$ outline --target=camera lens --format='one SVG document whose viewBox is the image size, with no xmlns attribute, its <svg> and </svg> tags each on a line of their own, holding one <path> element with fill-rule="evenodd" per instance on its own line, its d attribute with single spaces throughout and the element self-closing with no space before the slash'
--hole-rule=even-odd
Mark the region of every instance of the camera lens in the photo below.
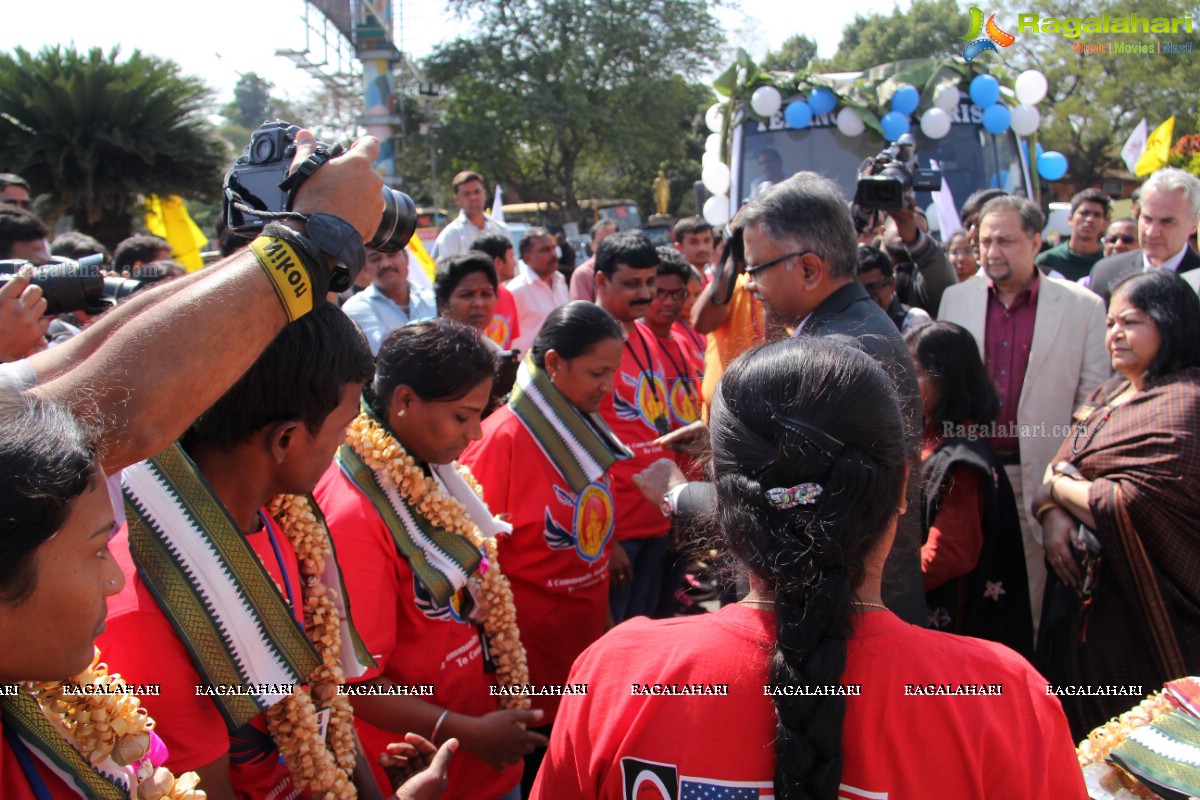
<svg viewBox="0 0 1200 800">
<path fill-rule="evenodd" d="M 256 135 L 251 147 L 251 163 L 266 163 L 271 161 L 275 155 L 275 144 L 273 136 L 268 135 Z"/>
<path fill-rule="evenodd" d="M 34 268 L 31 283 L 42 288 L 47 303 L 46 316 L 96 308 L 100 305 L 100 301 L 103 279 L 98 269 L 91 265 L 82 265 L 73 260 L 61 257 L 54 257 L 45 265 Z M 0 275 L 12 275 L 27 262 L 20 260 L 6 260 L 0 263 Z"/>
<path fill-rule="evenodd" d="M 380 225 L 375 234 L 366 244 L 367 248 L 382 252 L 395 252 L 405 247 L 415 231 L 416 225 L 415 205 L 410 197 L 404 193 L 385 186 L 381 189 L 384 202 L 384 210 Z"/>
</svg>

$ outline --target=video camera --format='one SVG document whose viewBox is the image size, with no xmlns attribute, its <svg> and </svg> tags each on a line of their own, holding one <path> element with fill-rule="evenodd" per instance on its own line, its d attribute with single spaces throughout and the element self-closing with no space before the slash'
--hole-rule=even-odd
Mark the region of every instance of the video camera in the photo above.
<svg viewBox="0 0 1200 800">
<path fill-rule="evenodd" d="M 321 165 L 343 152 L 342 146 L 319 143 L 313 155 L 317 166 L 288 175 L 288 171 L 295 155 L 295 137 L 301 128 L 283 121 L 265 121 L 253 134 L 246 149 L 226 175 L 224 183 L 224 213 L 228 226 L 238 232 L 256 234 L 271 220 L 255 215 L 256 211 L 274 214 L 292 211 L 297 191 L 304 180 Z M 414 202 L 407 194 L 384 186 L 381 191 L 384 202 L 384 211 L 380 225 L 370 240 L 365 243 L 365 248 L 383 252 L 395 252 L 405 247 L 415 231 L 417 221 Z M 349 273 L 344 276 L 348 289 Z M 331 289 L 336 290 L 336 283 L 331 283 Z"/>
<path fill-rule="evenodd" d="M 937 170 L 918 168 L 915 139 L 909 134 L 904 134 L 897 141 L 874 157 L 867 159 L 859 169 L 854 203 L 862 209 L 899 210 L 908 207 L 908 200 L 916 191 L 938 191 L 942 184 L 942 173 Z"/>
<path fill-rule="evenodd" d="M 97 254 L 77 261 L 56 255 L 44 266 L 34 267 L 31 283 L 40 287 L 47 302 L 46 316 L 81 311 L 91 314 L 100 314 L 143 287 L 146 282 L 137 280 L 104 276 L 100 269 L 104 256 Z M 20 259 L 2 259 L 0 263 L 0 283 L 6 282 L 30 262 Z"/>
</svg>

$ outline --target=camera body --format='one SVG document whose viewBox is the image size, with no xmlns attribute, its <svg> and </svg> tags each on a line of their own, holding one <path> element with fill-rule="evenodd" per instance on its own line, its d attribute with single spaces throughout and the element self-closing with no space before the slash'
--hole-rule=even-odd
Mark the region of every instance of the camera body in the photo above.
<svg viewBox="0 0 1200 800">
<path fill-rule="evenodd" d="M 915 141 L 910 134 L 904 134 L 898 140 L 875 156 L 866 160 L 859 171 L 854 202 L 861 209 L 899 210 L 908 207 L 909 198 L 917 191 L 938 191 L 942 186 L 942 173 L 937 170 L 919 168 Z"/>
<path fill-rule="evenodd" d="M 289 170 L 296 153 L 295 138 L 301 128 L 284 121 L 272 120 L 265 122 L 253 133 L 246 149 L 226 175 L 224 183 L 224 211 L 227 225 L 238 232 L 256 234 L 269 222 L 269 218 L 256 215 L 255 211 L 277 214 L 292 211 L 297 191 L 307 174 L 302 171 L 289 177 Z M 366 248 L 384 252 L 397 252 L 408 243 L 416 228 L 415 204 L 408 195 L 385 186 L 382 190 L 384 213 L 375 235 L 365 243 Z M 342 152 L 342 147 L 318 143 L 313 157 L 316 161 L 310 172 Z"/>
<path fill-rule="evenodd" d="M 46 316 L 82 311 L 92 315 L 101 313 L 144 286 L 142 281 L 104 276 L 100 268 L 103 256 L 98 254 L 77 261 L 63 257 L 53 257 L 46 265 L 34 267 L 31 283 L 40 287 L 47 302 Z M 20 259 L 0 259 L 0 283 L 5 282 L 30 262 Z"/>
</svg>

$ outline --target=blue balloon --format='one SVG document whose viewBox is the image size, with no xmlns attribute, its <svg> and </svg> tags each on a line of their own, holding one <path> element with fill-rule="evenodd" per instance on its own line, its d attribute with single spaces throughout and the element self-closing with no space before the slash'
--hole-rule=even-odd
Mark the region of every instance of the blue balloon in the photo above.
<svg viewBox="0 0 1200 800">
<path fill-rule="evenodd" d="M 881 121 L 881 126 L 884 137 L 887 141 L 895 141 L 902 135 L 909 132 L 910 121 L 907 115 L 895 111 L 891 111 L 884 115 Z"/>
<path fill-rule="evenodd" d="M 1037 169 L 1040 176 L 1046 180 L 1053 181 L 1060 179 L 1066 174 L 1068 167 L 1068 160 L 1062 153 L 1055 151 L 1047 151 L 1038 158 Z"/>
<path fill-rule="evenodd" d="M 810 94 L 807 101 L 814 115 L 819 115 L 831 113 L 836 108 L 837 102 L 837 95 L 831 90 L 824 87 L 816 87 Z"/>
<path fill-rule="evenodd" d="M 912 114 L 917 108 L 919 103 L 920 95 L 916 88 L 907 84 L 902 84 L 891 97 L 891 110 L 906 115 Z"/>
<path fill-rule="evenodd" d="M 984 111 L 982 118 L 982 124 L 987 131 L 994 134 L 999 134 L 1009 129 L 1011 124 L 1011 113 L 1009 109 L 1002 104 L 997 103 L 991 106 Z"/>
<path fill-rule="evenodd" d="M 793 129 L 802 129 L 808 126 L 811 122 L 813 118 L 813 111 L 808 103 L 804 101 L 794 101 L 787 106 L 785 112 L 785 120 L 788 126 Z"/>
<path fill-rule="evenodd" d="M 969 94 L 973 102 L 981 108 L 986 108 L 995 104 L 999 98 L 999 83 L 995 78 L 989 75 L 979 75 L 970 82 Z"/>
</svg>

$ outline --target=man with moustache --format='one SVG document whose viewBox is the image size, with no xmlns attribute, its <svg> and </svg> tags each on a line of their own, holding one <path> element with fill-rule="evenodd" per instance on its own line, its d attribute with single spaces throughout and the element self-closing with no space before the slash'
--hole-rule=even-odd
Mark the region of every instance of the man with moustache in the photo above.
<svg viewBox="0 0 1200 800">
<path fill-rule="evenodd" d="M 1102 240 L 1103 246 L 1103 258 L 1137 249 L 1138 241 L 1137 221 L 1131 217 L 1124 217 L 1112 221 L 1109 226 Z"/>
<path fill-rule="evenodd" d="M 981 265 L 988 280 L 973 280 L 948 288 L 944 295 L 938 319 L 959 324 L 972 333 L 996 385 L 1001 403 L 991 444 L 1006 469 L 1013 488 L 1022 531 L 1035 634 L 1039 623 L 1046 577 L 1042 530 L 1029 504 L 1063 438 L 1063 426 L 1070 424 L 1073 411 L 1111 373 L 1104 343 L 1106 310 L 1097 297 L 1077 284 L 1042 275 L 1035 265 L 1045 218 L 1030 200 L 1005 195 L 989 202 L 980 213 L 979 250 Z"/>
<path fill-rule="evenodd" d="M 614 544 L 610 564 L 610 611 L 616 624 L 635 615 L 652 615 L 657 605 L 662 580 L 662 565 L 668 542 L 669 521 L 654 504 L 648 502 L 633 482 L 633 476 L 666 453 L 654 440 L 669 431 L 668 388 L 665 381 L 664 360 L 653 330 L 639 321 L 649 310 L 655 294 L 659 257 L 651 242 L 641 231 L 629 231 L 612 235 L 601 242 L 596 257 L 597 304 L 620 323 L 626 335 L 620 368 L 614 377 L 614 393 L 601 405 L 600 414 L 621 442 L 633 451 L 633 457 L 616 462 L 609 470 L 615 517 Z"/>
<path fill-rule="evenodd" d="M 520 256 L 525 266 L 518 270 L 519 274 L 506 285 L 516 304 L 520 335 L 513 338 L 512 347 L 522 352 L 528 352 L 546 317 L 556 308 L 569 302 L 567 280 L 558 270 L 558 263 L 555 241 L 549 230 L 543 227 L 535 227 L 527 230 L 520 243 Z"/>
<path fill-rule="evenodd" d="M 1088 188 L 1071 197 L 1068 221 L 1071 228 L 1069 240 L 1039 254 L 1035 262 L 1044 272 L 1055 270 L 1068 280 L 1076 281 L 1090 274 L 1092 267 L 1104 257 L 1100 238 L 1110 216 L 1111 201 L 1107 194 L 1097 188 Z"/>
<path fill-rule="evenodd" d="M 1140 249 L 1102 259 L 1091 271 L 1090 288 L 1108 302 L 1112 287 L 1129 275 L 1154 269 L 1166 269 L 1179 274 L 1200 268 L 1200 257 L 1188 244 L 1190 238 L 1197 233 L 1197 220 L 1200 215 L 1200 179 L 1182 170 L 1168 167 L 1154 172 L 1140 188 L 1138 223 Z"/>
<path fill-rule="evenodd" d="M 367 338 L 373 355 L 377 355 L 383 341 L 391 331 L 413 320 L 437 317 L 436 301 L 430 291 L 418 287 L 408 279 L 409 269 L 409 255 L 405 248 L 393 253 L 367 250 L 367 269 L 374 269 L 375 275 L 370 286 L 347 300 L 341 308 L 359 327 Z"/>
</svg>

